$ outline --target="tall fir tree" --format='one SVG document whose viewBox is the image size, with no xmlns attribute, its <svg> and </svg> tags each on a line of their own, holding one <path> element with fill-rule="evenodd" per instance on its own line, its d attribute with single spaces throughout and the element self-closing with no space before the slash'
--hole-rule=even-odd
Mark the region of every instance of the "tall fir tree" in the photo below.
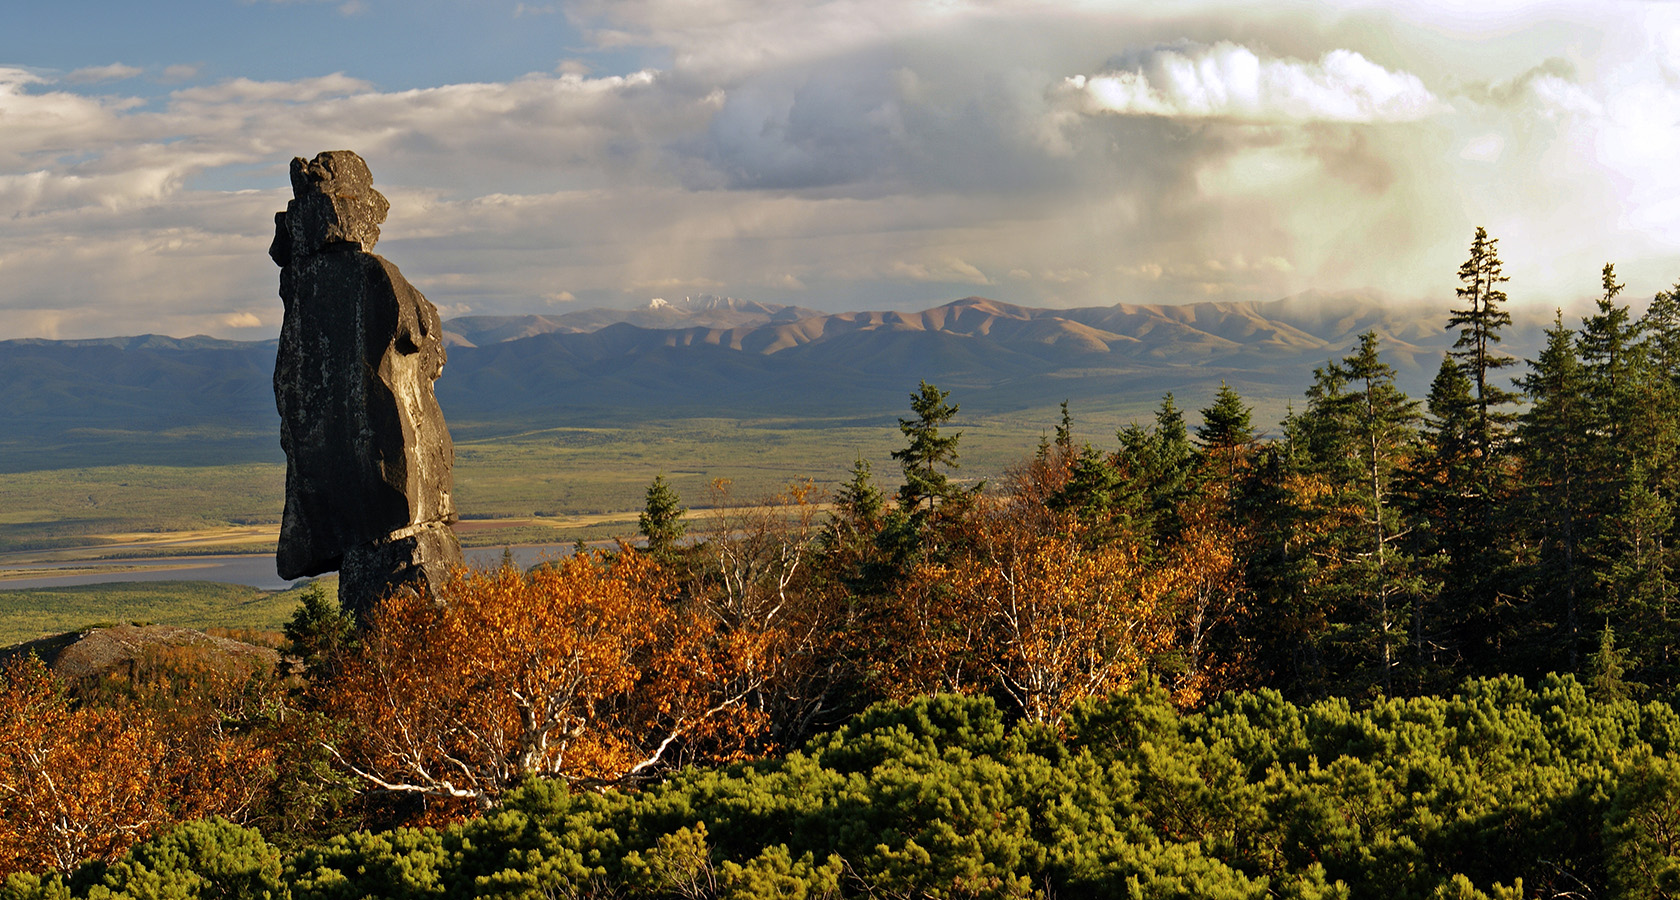
<svg viewBox="0 0 1680 900">
<path fill-rule="evenodd" d="M 1536 554 L 1529 583 L 1533 604 L 1527 643 L 1539 658 L 1533 670 L 1580 671 L 1583 648 L 1582 616 L 1591 586 L 1583 549 L 1594 523 L 1589 501 L 1593 418 L 1587 394 L 1587 376 L 1578 355 L 1575 334 L 1563 324 L 1561 309 L 1547 333 L 1547 343 L 1537 360 L 1530 361 L 1530 372 L 1517 381 L 1529 402 L 1516 431 L 1523 466 L 1522 517 Z"/>
<path fill-rule="evenodd" d="M 1413 652 L 1420 669 L 1444 675 L 1460 654 L 1464 607 L 1460 595 L 1481 548 L 1474 543 L 1479 535 L 1471 525 L 1475 504 L 1466 487 L 1475 479 L 1476 405 L 1471 382 L 1453 356 L 1444 356 L 1428 394 L 1419 451 L 1405 474 L 1402 492 L 1411 527 L 1406 543 L 1430 585 L 1412 623 Z"/>
<path fill-rule="evenodd" d="M 866 527 L 871 523 L 877 523 L 884 507 L 884 497 L 873 484 L 871 464 L 859 454 L 855 459 L 850 478 L 835 494 L 833 517 Z"/>
<path fill-rule="evenodd" d="M 1515 401 L 1516 395 L 1494 382 L 1499 370 L 1515 364 L 1515 358 L 1498 351 L 1497 346 L 1502 340 L 1501 330 L 1511 324 L 1511 315 L 1503 308 L 1508 298 L 1500 286 L 1508 281 L 1498 255 L 1497 239 L 1488 237 L 1485 228 L 1477 227 L 1472 241 L 1469 258 L 1461 265 L 1458 275 L 1461 284 L 1455 292 L 1465 306 L 1450 311 L 1447 329 L 1457 328 L 1461 331 L 1451 353 L 1464 367 L 1475 389 L 1476 423 L 1473 439 L 1485 467 L 1491 467 L 1503 432 L 1512 416 L 1502 408 Z"/>
<path fill-rule="evenodd" d="M 1594 314 L 1584 319 L 1578 348 L 1583 362 L 1592 435 L 1590 502 L 1600 526 L 1585 545 L 1599 592 L 1597 612 L 1620 626 L 1628 651 L 1644 677 L 1670 682 L 1680 675 L 1674 606 L 1675 480 L 1676 445 L 1680 442 L 1674 372 L 1662 364 L 1674 348 L 1672 299 L 1659 294 L 1644 317 L 1635 320 L 1628 306 L 1615 302 L 1624 287 L 1616 281 L 1613 264 L 1602 269 L 1602 291 Z"/>
<path fill-rule="evenodd" d="M 1124 511 L 1142 533 L 1151 534 L 1156 547 L 1170 540 L 1180 531 L 1179 508 L 1187 494 L 1187 483 L 1194 465 L 1195 456 L 1182 411 L 1169 391 L 1163 398 L 1155 414 L 1153 427 L 1145 428 L 1133 423 L 1118 431 L 1119 448 L 1114 455 L 1114 465 L 1124 486 L 1119 496 L 1127 504 Z"/>
<path fill-rule="evenodd" d="M 1213 404 L 1201 410 L 1202 422 L 1196 429 L 1203 476 L 1222 483 L 1227 493 L 1235 484 L 1253 446 L 1255 438 L 1250 409 L 1243 401 L 1239 394 L 1223 381 Z"/>
<path fill-rule="evenodd" d="M 1643 351 L 1640 341 L 1643 323 L 1633 319 L 1627 306 L 1614 303 L 1624 286 L 1616 282 L 1613 265 L 1606 263 L 1602 271 L 1602 295 L 1597 299 L 1597 313 L 1584 319 L 1579 341 L 1579 354 L 1587 376 L 1587 396 L 1593 412 L 1593 428 L 1607 440 L 1601 447 L 1608 453 L 1606 475 L 1613 492 L 1619 491 L 1619 480 L 1636 450 L 1623 441 L 1629 434 L 1632 416 L 1640 398 L 1638 381 L 1641 374 Z"/>
<path fill-rule="evenodd" d="M 1670 381 L 1680 381 L 1680 282 L 1668 290 L 1657 292 L 1640 321 L 1641 329 L 1647 338 L 1648 352 L 1657 371 L 1665 373 Z"/>
<path fill-rule="evenodd" d="M 882 579 L 883 584 L 908 572 L 918 557 L 939 556 L 949 549 L 947 538 L 961 537 L 961 523 L 971 502 L 985 485 L 981 483 L 966 489 L 952 486 L 948 473 L 959 468 L 958 444 L 962 433 L 941 432 L 959 412 L 959 406 L 948 402 L 949 393 L 923 381 L 911 396 L 912 418 L 899 418 L 899 428 L 908 441 L 903 449 L 891 452 L 892 458 L 900 463 L 905 479 L 897 494 L 897 507 L 885 520 L 875 542 L 890 561 L 891 577 Z"/>
<path fill-rule="evenodd" d="M 1313 465 L 1328 489 L 1320 504 L 1322 516 L 1315 553 L 1332 564 L 1322 588 L 1333 601 L 1338 641 L 1349 660 L 1348 688 L 1373 687 L 1393 694 L 1396 676 L 1405 660 L 1409 621 L 1421 589 L 1409 556 L 1398 546 L 1405 527 L 1394 497 L 1396 476 L 1415 449 L 1418 406 L 1394 385 L 1395 370 L 1381 359 L 1378 335 L 1368 330 L 1352 354 L 1318 371 L 1301 427 L 1316 436 Z"/>
<path fill-rule="evenodd" d="M 1647 678 L 1673 685 L 1680 673 L 1680 611 L 1677 607 L 1680 590 L 1675 581 L 1676 553 L 1670 537 L 1675 525 L 1674 504 L 1655 489 L 1651 472 L 1643 461 L 1635 458 L 1624 480 L 1618 504 L 1598 542 L 1606 563 L 1599 576 L 1607 595 L 1603 612 L 1607 620 L 1621 623 L 1628 637 L 1627 648 Z"/>
<path fill-rule="evenodd" d="M 853 599 L 878 594 L 895 574 L 889 560 L 876 544 L 884 523 L 885 497 L 874 484 L 870 463 L 860 455 L 855 458 L 850 478 L 836 491 L 828 522 L 824 525 L 819 541 L 822 570 L 842 586 Z M 855 602 L 850 611 L 857 612 Z"/>
<path fill-rule="evenodd" d="M 1473 405 L 1465 479 L 1456 486 L 1464 493 L 1464 519 L 1456 523 L 1463 531 L 1444 540 L 1457 551 L 1450 567 L 1454 576 L 1442 596 L 1442 611 L 1458 624 L 1456 642 L 1472 667 L 1495 673 L 1504 667 L 1505 639 L 1511 627 L 1510 543 L 1502 538 L 1511 486 L 1511 468 L 1507 454 L 1508 430 L 1516 415 L 1507 408 L 1517 400 L 1516 394 L 1497 383 L 1500 371 L 1517 361 L 1498 350 L 1502 330 L 1513 321 L 1504 306 L 1508 298 L 1501 286 L 1509 281 L 1498 255 L 1497 241 L 1478 226 L 1472 241 L 1469 256 L 1459 269 L 1460 286 L 1456 292 L 1463 306 L 1450 311 L 1447 327 L 1460 329 L 1451 354 L 1458 361 L 1471 385 Z"/>
<path fill-rule="evenodd" d="M 1307 470 L 1309 462 L 1292 437 L 1305 417 L 1291 413 L 1284 423 L 1283 440 L 1261 444 L 1244 472 L 1232 504 L 1235 518 L 1241 523 L 1243 579 L 1250 598 L 1250 616 L 1241 629 L 1248 639 L 1261 682 L 1293 696 L 1321 696 L 1332 689 L 1323 646 L 1329 629 L 1329 605 L 1322 589 L 1323 561 L 1313 553 L 1322 519 L 1316 503 L 1321 493 L 1322 477 Z"/>
</svg>

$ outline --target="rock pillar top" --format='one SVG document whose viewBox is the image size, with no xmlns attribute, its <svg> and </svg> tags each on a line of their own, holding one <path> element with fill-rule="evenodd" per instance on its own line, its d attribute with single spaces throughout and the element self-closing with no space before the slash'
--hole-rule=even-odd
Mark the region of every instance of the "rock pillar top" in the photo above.
<svg viewBox="0 0 1680 900">
<path fill-rule="evenodd" d="M 299 157 L 291 161 L 290 175 L 294 196 L 285 212 L 276 215 L 277 233 L 269 255 L 283 268 L 292 260 L 328 250 L 358 250 L 371 252 L 380 237 L 380 228 L 389 211 L 389 202 L 372 184 L 372 176 L 364 160 L 351 150 L 320 152 L 312 161 Z"/>
</svg>

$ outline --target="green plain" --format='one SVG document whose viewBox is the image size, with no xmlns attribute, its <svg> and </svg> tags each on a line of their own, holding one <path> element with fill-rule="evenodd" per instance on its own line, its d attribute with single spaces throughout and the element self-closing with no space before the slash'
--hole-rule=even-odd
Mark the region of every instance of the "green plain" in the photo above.
<svg viewBox="0 0 1680 900">
<path fill-rule="evenodd" d="M 455 500 L 463 520 L 581 517 L 633 513 L 642 507 L 646 485 L 662 473 L 691 509 L 705 507 L 712 481 L 729 479 L 734 499 L 748 501 L 768 496 L 792 482 L 809 478 L 827 489 L 844 481 L 858 456 L 870 461 L 877 483 L 889 489 L 897 483 L 897 467 L 889 454 L 904 442 L 893 415 L 874 420 L 688 419 L 609 427 L 561 427 L 490 436 L 456 438 Z M 284 466 L 277 462 L 195 466 L 121 465 L 0 473 L 0 553 L 111 543 L 110 555 L 130 555 L 113 536 L 136 532 L 170 532 L 278 523 L 283 502 Z M 963 480 L 994 479 L 1030 455 L 1041 437 L 1053 431 L 1059 413 L 1054 407 L 975 420 L 958 419 Z M 1148 410 L 1081 417 L 1075 409 L 1075 438 L 1112 448 L 1115 428 Z M 505 540 L 519 542 L 609 537 L 598 524 L 559 532 L 510 521 Z M 468 544 L 495 545 L 497 541 L 469 537 Z M 617 535 L 633 532 L 632 526 L 605 529 Z"/>
<path fill-rule="evenodd" d="M 0 646 L 94 626 L 130 622 L 167 624 L 200 629 L 215 627 L 274 631 L 287 622 L 301 601 L 301 587 L 275 593 L 245 586 L 195 581 L 154 581 L 0 591 Z M 336 593 L 336 575 L 322 581 L 331 595 Z"/>
<path fill-rule="evenodd" d="M 900 480 L 890 452 L 904 443 L 894 414 L 866 421 L 698 418 L 600 427 L 558 427 L 495 435 L 457 432 L 456 498 L 465 545 L 483 547 L 630 536 L 648 484 L 662 473 L 697 517 L 704 514 L 713 480 L 728 479 L 734 501 L 756 501 L 805 478 L 828 490 L 847 479 L 855 458 L 869 460 L 878 485 L 890 491 Z M 0 554 L 51 559 L 74 547 L 97 547 L 96 555 L 118 557 L 180 552 L 128 547 L 121 535 L 139 532 L 189 532 L 278 523 L 283 501 L 284 465 L 249 463 L 194 466 L 120 465 L 0 473 Z M 0 645 L 104 622 L 144 621 L 195 627 L 276 629 L 289 618 L 298 601 L 292 593 L 197 581 L 119 583 L 46 589 L 0 589 Z M 1028 457 L 1059 420 L 1059 410 L 1048 408 L 978 419 L 958 419 L 953 429 L 962 433 L 960 478 L 995 480 Z M 1075 408 L 1075 439 L 1112 448 L 1116 427 L 1150 412 L 1145 408 L 1086 416 Z M 191 552 L 213 552 L 217 545 L 207 544 Z"/>
</svg>

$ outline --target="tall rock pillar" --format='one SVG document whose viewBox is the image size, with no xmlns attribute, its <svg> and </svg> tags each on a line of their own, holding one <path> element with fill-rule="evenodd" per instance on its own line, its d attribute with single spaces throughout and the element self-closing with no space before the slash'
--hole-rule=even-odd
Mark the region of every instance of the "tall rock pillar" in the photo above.
<svg viewBox="0 0 1680 900">
<path fill-rule="evenodd" d="M 450 567 L 462 564 L 460 546 L 449 525 L 457 519 L 452 497 L 453 445 L 432 388 L 447 359 L 437 309 L 389 262 L 372 252 L 390 204 L 372 185 L 367 163 L 351 151 L 331 151 L 290 163 L 294 199 L 275 217 L 276 233 L 269 255 L 281 267 L 280 293 L 285 309 L 273 381 L 287 466 L 285 505 L 277 554 L 278 574 L 288 579 L 340 570 L 340 603 L 363 619 L 381 597 L 405 586 L 435 593 Z"/>
</svg>

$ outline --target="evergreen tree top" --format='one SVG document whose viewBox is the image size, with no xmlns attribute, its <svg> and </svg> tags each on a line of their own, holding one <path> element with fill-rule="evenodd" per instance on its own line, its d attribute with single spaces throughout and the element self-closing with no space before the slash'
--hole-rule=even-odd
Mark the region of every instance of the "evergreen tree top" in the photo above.
<svg viewBox="0 0 1680 900">
<path fill-rule="evenodd" d="M 1251 443 L 1254 438 L 1250 408 L 1243 403 L 1239 394 L 1226 383 L 1222 382 L 1214 403 L 1201 411 L 1203 422 L 1196 430 L 1198 439 L 1206 449 L 1220 449 L 1231 448 Z"/>
</svg>

